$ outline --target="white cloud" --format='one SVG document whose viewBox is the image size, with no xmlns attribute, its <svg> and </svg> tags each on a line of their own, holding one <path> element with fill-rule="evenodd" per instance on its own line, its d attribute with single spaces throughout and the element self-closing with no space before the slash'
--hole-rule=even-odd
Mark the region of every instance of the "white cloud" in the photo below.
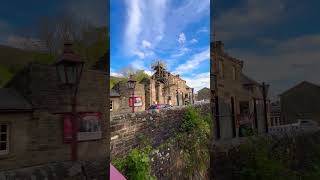
<svg viewBox="0 0 320 180">
<path fill-rule="evenodd" d="M 178 53 L 171 55 L 171 58 L 175 58 L 180 57 L 184 55 L 188 52 L 190 51 L 190 49 L 185 47 L 181 47 L 178 51 Z"/>
<path fill-rule="evenodd" d="M 210 48 L 208 47 L 207 49 L 197 54 L 193 55 L 193 57 L 185 63 L 180 65 L 175 69 L 174 73 L 181 74 L 190 73 L 190 71 L 195 69 L 203 62 L 207 60 L 210 60 Z"/>
<path fill-rule="evenodd" d="M 196 92 L 205 87 L 210 88 L 210 72 L 206 72 L 204 73 L 198 74 L 194 76 L 190 77 L 188 77 L 182 76 L 183 79 L 186 80 L 187 85 L 190 87 L 194 88 Z"/>
<path fill-rule="evenodd" d="M 131 63 L 130 64 L 134 69 L 139 70 L 144 70 L 148 68 L 145 67 L 144 60 L 138 59 L 136 60 L 135 60 Z"/>
<path fill-rule="evenodd" d="M 131 1 L 126 1 L 127 7 L 127 16 L 128 18 L 126 26 L 125 37 L 125 41 L 128 49 L 132 50 L 132 52 L 136 51 L 136 45 L 138 38 L 138 37 L 141 32 L 141 22 L 142 14 L 140 6 L 141 6 L 141 1 L 137 0 L 129 0 Z"/>
<path fill-rule="evenodd" d="M 123 77 L 123 74 L 122 74 L 118 72 L 114 71 L 115 70 L 111 68 L 110 71 L 110 76 L 119 77 Z"/>
<path fill-rule="evenodd" d="M 142 43 L 142 47 L 146 48 L 150 48 L 151 47 L 151 43 L 149 41 L 145 40 L 143 40 Z"/>
<path fill-rule="evenodd" d="M 201 1 L 195 0 L 179 1 L 179 3 L 173 3 L 172 1 L 164 0 L 151 1 L 147 0 L 125 0 L 125 7 L 127 16 L 125 20 L 124 28 L 125 35 L 123 38 L 121 49 L 128 59 L 137 58 L 145 60 L 139 62 L 141 67 L 149 67 L 152 60 L 156 58 L 162 57 L 169 52 L 177 52 L 176 57 L 184 55 L 189 49 L 181 45 L 178 50 L 176 50 L 177 40 L 177 35 L 181 34 L 181 38 L 180 38 L 179 43 L 186 43 L 187 39 L 184 33 L 182 33 L 190 24 L 204 20 L 205 16 L 209 22 L 209 10 L 210 0 L 205 0 Z M 184 13 L 186 12 L 195 12 L 193 13 Z"/>
<path fill-rule="evenodd" d="M 137 56 L 141 59 L 144 59 L 145 57 L 145 53 L 141 51 L 135 50 L 137 51 L 133 51 L 133 54 Z"/>
<path fill-rule="evenodd" d="M 200 27 L 202 28 L 198 29 L 196 33 L 203 33 L 208 32 L 208 31 L 207 27 Z"/>
<path fill-rule="evenodd" d="M 178 42 L 181 44 L 184 44 L 186 41 L 186 37 L 184 33 L 183 32 L 179 34 Z"/>
<path fill-rule="evenodd" d="M 152 76 L 153 74 L 153 72 L 152 71 L 144 70 L 144 71 L 147 75 Z"/>
<path fill-rule="evenodd" d="M 194 38 L 189 42 L 193 44 L 194 44 L 198 42 L 198 40 Z"/>
<path fill-rule="evenodd" d="M 162 40 L 164 35 L 165 23 L 164 19 L 166 14 L 167 2 L 166 0 L 153 1 L 143 0 L 127 0 L 126 2 L 127 16 L 127 20 L 125 26 L 125 37 L 123 40 L 124 47 L 124 51 L 130 55 L 136 55 L 143 50 L 141 48 L 151 48 L 151 44 L 154 47 Z M 139 57 L 145 57 L 139 53 Z M 152 39 L 152 41 L 148 41 L 145 39 Z"/>
</svg>

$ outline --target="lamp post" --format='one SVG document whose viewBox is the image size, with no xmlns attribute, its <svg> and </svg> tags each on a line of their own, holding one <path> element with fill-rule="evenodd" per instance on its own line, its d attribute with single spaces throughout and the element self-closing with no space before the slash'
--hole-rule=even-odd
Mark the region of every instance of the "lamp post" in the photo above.
<svg viewBox="0 0 320 180">
<path fill-rule="evenodd" d="M 69 87 L 71 92 L 72 120 L 72 134 L 71 151 L 72 161 L 76 161 L 77 159 L 77 137 L 78 127 L 77 112 L 76 108 L 77 100 L 77 96 L 78 88 L 81 76 L 84 63 L 85 62 L 81 61 L 80 57 L 73 52 L 71 48 L 72 44 L 70 43 L 65 43 L 64 46 L 64 50 L 62 55 L 59 59 L 55 64 L 57 73 L 60 81 L 63 85 Z"/>
<path fill-rule="evenodd" d="M 132 90 L 132 113 L 134 113 L 134 104 L 135 102 L 134 91 L 136 83 L 137 82 L 133 79 L 133 75 L 130 75 L 129 79 L 127 83 L 129 91 L 130 90 Z"/>
<path fill-rule="evenodd" d="M 266 100 L 269 87 L 269 85 L 267 85 L 263 82 L 261 87 L 262 91 L 263 98 L 264 110 L 265 126 L 265 132 L 268 133 L 268 122 L 267 109 Z"/>
</svg>

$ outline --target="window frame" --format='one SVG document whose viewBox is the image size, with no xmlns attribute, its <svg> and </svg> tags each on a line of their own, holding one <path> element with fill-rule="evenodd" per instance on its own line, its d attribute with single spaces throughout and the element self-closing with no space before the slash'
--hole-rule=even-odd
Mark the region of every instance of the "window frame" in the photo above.
<svg viewBox="0 0 320 180">
<path fill-rule="evenodd" d="M 113 100 L 110 100 L 110 108 L 109 106 L 111 112 L 112 110 L 113 112 Z"/>
<path fill-rule="evenodd" d="M 0 150 L 0 156 L 9 154 L 10 144 L 10 125 L 11 124 L 7 123 L 3 122 L 5 123 L 0 123 L 0 137 L 2 134 L 6 134 L 6 141 L 1 141 L 1 140 L 0 138 L 0 143 L 1 143 L 5 142 L 6 144 L 6 149 L 4 150 Z M 6 125 L 6 133 L 1 132 L 1 127 L 2 125 Z"/>
</svg>

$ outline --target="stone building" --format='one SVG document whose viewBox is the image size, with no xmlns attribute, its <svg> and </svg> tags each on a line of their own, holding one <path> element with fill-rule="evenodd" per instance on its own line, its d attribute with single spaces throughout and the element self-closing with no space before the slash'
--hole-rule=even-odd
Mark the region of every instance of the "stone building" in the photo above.
<svg viewBox="0 0 320 180">
<path fill-rule="evenodd" d="M 181 79 L 179 75 L 174 75 L 167 71 L 164 64 L 160 62 L 158 62 L 153 65 L 154 73 L 151 77 L 142 79 L 141 81 L 136 83 L 136 86 L 134 91 L 134 95 L 138 102 L 133 109 L 136 111 L 143 111 L 147 109 L 150 105 L 155 104 L 169 104 L 173 106 L 180 106 L 194 103 L 194 89 L 187 86 L 185 80 Z M 111 100 L 114 107 L 112 111 L 113 113 L 126 112 L 131 112 L 132 108 L 129 103 L 132 96 L 132 91 L 128 89 L 126 81 L 122 81 L 114 85 L 112 89 L 113 94 L 119 94 L 119 96 L 112 96 Z"/>
<path fill-rule="evenodd" d="M 10 88 L 0 88 L 0 100 L 1 98 L 0 105 L 0 157 L 5 157 L 10 154 L 20 154 L 23 147 L 26 143 L 26 138 L 22 138 L 27 136 L 27 132 L 22 130 L 28 126 L 28 122 L 32 120 L 33 109 L 31 104 L 20 94 L 14 89 Z M 11 143 L 13 142 L 19 142 L 17 143 Z"/>
<path fill-rule="evenodd" d="M 49 164 L 47 163 L 70 162 L 71 156 L 71 145 L 65 140 L 68 138 L 65 123 L 65 118 L 71 111 L 70 90 L 62 85 L 58 79 L 56 68 L 50 65 L 33 64 L 29 64 L 12 78 L 4 88 L 0 89 L 0 126 L 2 137 L 0 143 L 1 148 L 0 155 L 0 171 Z M 85 162 L 102 162 L 99 166 L 105 170 L 108 166 L 109 135 L 107 130 L 109 127 L 107 120 L 110 114 L 106 110 L 107 106 L 106 79 L 106 74 L 99 71 L 91 70 L 84 70 L 79 85 L 77 105 L 77 112 L 85 114 L 97 113 L 101 114 L 99 124 L 100 129 L 96 138 L 89 140 L 86 136 L 82 136 L 80 141 L 80 130 L 78 134 L 78 160 Z M 60 172 L 55 172 L 57 177 L 67 177 L 67 175 Z M 95 177 L 99 177 L 99 172 L 94 172 L 97 173 Z M 68 167 L 66 166 L 64 171 L 67 172 Z M 42 176 L 43 179 L 48 176 Z"/>
<path fill-rule="evenodd" d="M 298 119 L 311 119 L 320 123 L 320 86 L 306 81 L 300 83 L 284 92 L 280 95 L 281 115 L 281 124 L 287 124 L 296 123 Z"/>
<path fill-rule="evenodd" d="M 230 138 L 238 136 L 241 136 L 242 129 L 247 129 L 256 130 L 259 132 L 265 132 L 265 123 L 263 103 L 263 96 L 261 88 L 261 84 L 251 79 L 242 72 L 244 62 L 231 56 L 224 51 L 224 44 L 220 41 L 211 44 L 211 60 L 217 59 L 216 64 L 212 60 L 211 67 L 211 72 L 215 72 L 217 75 L 217 90 L 216 94 L 218 97 L 219 110 L 217 119 L 219 119 L 220 129 L 220 134 L 221 138 Z M 215 93 L 215 89 L 214 74 L 212 73 L 211 76 L 211 85 L 214 95 Z"/>
</svg>

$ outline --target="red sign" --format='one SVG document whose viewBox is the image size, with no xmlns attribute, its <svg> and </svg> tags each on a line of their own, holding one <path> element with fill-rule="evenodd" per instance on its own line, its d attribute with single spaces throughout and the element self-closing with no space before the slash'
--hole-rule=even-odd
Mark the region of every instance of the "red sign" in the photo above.
<svg viewBox="0 0 320 180">
<path fill-rule="evenodd" d="M 80 141 L 84 141 L 101 139 L 102 137 L 101 122 L 101 113 L 97 112 L 89 113 L 91 112 L 81 112 L 79 113 L 78 113 L 76 122 L 78 123 L 78 127 L 77 140 Z M 70 114 L 65 114 L 63 115 L 64 125 L 64 143 L 70 143 L 72 140 L 72 126 L 73 128 L 72 120 L 73 116 Z"/>
<path fill-rule="evenodd" d="M 129 106 L 132 107 L 133 103 L 133 98 L 134 100 L 134 107 L 138 107 L 143 105 L 142 100 L 142 96 L 136 96 L 134 97 L 130 97 L 129 100 Z"/>
<path fill-rule="evenodd" d="M 70 143 L 72 140 L 72 115 L 70 114 L 64 114 L 63 117 L 64 115 L 63 119 L 64 125 L 63 127 L 64 131 L 63 130 L 64 134 L 64 143 Z"/>
</svg>

